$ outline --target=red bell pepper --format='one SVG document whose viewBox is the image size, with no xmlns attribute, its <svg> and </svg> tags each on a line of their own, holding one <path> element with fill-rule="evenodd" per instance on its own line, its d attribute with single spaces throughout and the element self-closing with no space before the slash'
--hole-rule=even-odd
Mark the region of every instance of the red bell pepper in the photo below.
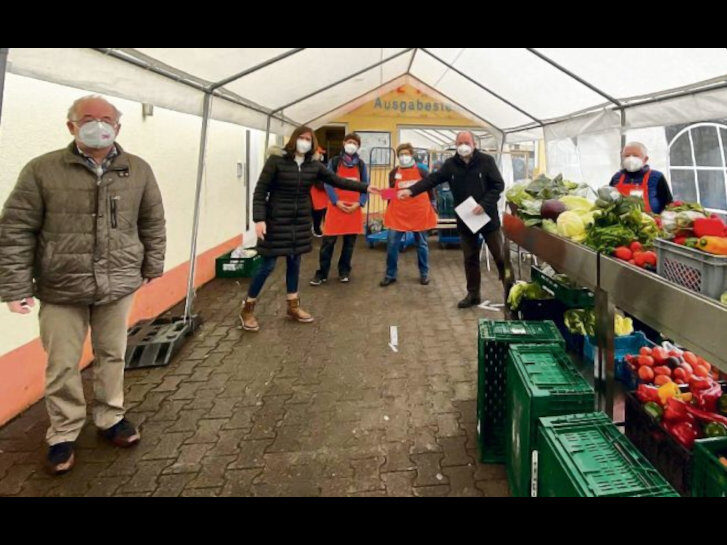
<svg viewBox="0 0 727 545">
<path fill-rule="evenodd" d="M 687 404 L 684 404 L 686 408 L 687 413 L 691 414 L 698 420 L 705 422 L 717 422 L 727 426 L 727 417 L 718 414 L 705 411 L 695 408 Z"/>
<path fill-rule="evenodd" d="M 694 424 L 688 421 L 682 421 L 680 422 L 665 422 L 664 426 L 667 432 L 686 448 L 690 450 L 692 449 L 695 441 L 699 434 Z"/>
<path fill-rule="evenodd" d="M 679 236 L 681 237 L 676 237 L 672 240 L 675 244 L 684 245 L 688 237 L 684 236 Z"/>
<path fill-rule="evenodd" d="M 700 238 L 703 236 L 725 236 L 725 232 L 727 228 L 721 219 L 711 217 L 709 218 L 698 218 L 694 220 L 693 225 L 695 236 Z"/>
<path fill-rule="evenodd" d="M 722 395 L 722 387 L 718 382 L 714 382 L 709 388 L 693 392 L 693 396 L 696 402 L 696 406 L 703 411 L 712 412 L 716 412 L 719 399 Z"/>
<path fill-rule="evenodd" d="M 689 380 L 689 388 L 691 392 L 695 394 L 699 391 L 709 389 L 712 385 L 713 381 L 709 378 L 705 377 L 700 377 L 696 375 L 692 375 Z"/>
<path fill-rule="evenodd" d="M 636 396 L 642 404 L 649 402 L 653 402 L 660 403 L 658 392 L 658 388 L 645 384 L 639 384 L 635 394 Z"/>
</svg>

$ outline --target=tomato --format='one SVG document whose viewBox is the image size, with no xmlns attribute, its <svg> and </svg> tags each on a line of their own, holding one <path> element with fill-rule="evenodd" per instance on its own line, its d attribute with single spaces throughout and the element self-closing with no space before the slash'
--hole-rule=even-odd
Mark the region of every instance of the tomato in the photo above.
<svg viewBox="0 0 727 545">
<path fill-rule="evenodd" d="M 707 362 L 707 361 L 700 357 L 698 357 L 697 360 L 697 365 L 700 365 L 706 368 L 707 368 L 708 371 L 711 370 L 711 364 Z"/>
<path fill-rule="evenodd" d="M 708 377 L 710 373 L 709 374 L 709 370 L 705 367 L 700 365 L 696 365 L 694 369 L 694 375 L 698 376 L 699 377 Z"/>
<path fill-rule="evenodd" d="M 669 357 L 668 351 L 661 347 L 656 347 L 652 349 L 651 357 L 652 356 L 655 362 L 660 365 Z"/>
<path fill-rule="evenodd" d="M 630 244 L 629 249 L 633 252 L 641 251 L 643 248 L 641 243 L 637 241 L 635 241 Z"/>
<path fill-rule="evenodd" d="M 683 355 L 685 362 L 690 364 L 691 365 L 695 365 L 698 363 L 698 359 L 696 355 L 692 352 L 688 351 L 685 351 Z"/>
<path fill-rule="evenodd" d="M 685 384 L 687 383 L 683 380 L 681 379 L 677 379 L 676 378 L 675 383 L 679 385 Z"/>
<path fill-rule="evenodd" d="M 646 382 L 650 382 L 654 380 L 655 374 L 651 367 L 647 366 L 641 366 L 638 371 L 638 375 L 640 379 Z"/>
<path fill-rule="evenodd" d="M 656 375 L 662 375 L 671 376 L 671 369 L 667 366 L 657 366 L 653 368 L 653 370 Z"/>
<path fill-rule="evenodd" d="M 671 378 L 669 376 L 665 375 L 657 375 L 654 380 L 654 384 L 659 386 L 672 382 Z"/>
<path fill-rule="evenodd" d="M 652 356 L 652 350 L 650 347 L 646 346 L 645 346 L 641 348 L 640 347 L 639 354 L 641 355 L 648 356 Z"/>
<path fill-rule="evenodd" d="M 639 355 L 637 359 L 637 363 L 640 367 L 643 366 L 647 366 L 652 367 L 654 364 L 654 359 L 650 356 Z"/>
<path fill-rule="evenodd" d="M 682 363 L 679 367 L 683 368 L 686 372 L 687 371 L 689 375 L 692 375 L 694 373 L 694 369 L 693 366 L 687 363 Z"/>
<path fill-rule="evenodd" d="M 687 379 L 687 374 L 684 368 L 678 367 L 673 372 L 673 376 L 678 384 L 681 379 L 682 383 Z"/>
</svg>

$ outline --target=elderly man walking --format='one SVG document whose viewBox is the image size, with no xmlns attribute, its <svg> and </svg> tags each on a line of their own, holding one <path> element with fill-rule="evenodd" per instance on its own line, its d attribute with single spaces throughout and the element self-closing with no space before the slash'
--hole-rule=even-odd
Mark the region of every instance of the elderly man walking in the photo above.
<svg viewBox="0 0 727 545">
<path fill-rule="evenodd" d="M 511 272 L 505 270 L 503 243 L 497 206 L 501 194 L 504 189 L 504 182 L 493 157 L 477 150 L 474 135 L 469 130 L 458 133 L 456 140 L 457 154 L 445 161 L 442 167 L 407 189 L 403 189 L 398 192 L 398 198 L 404 200 L 428 191 L 445 182 L 449 182 L 455 207 L 471 197 L 478 203 L 473 213 L 480 214 L 486 213 L 492 219 L 479 231 L 475 234 L 457 217 L 457 229 L 460 236 L 463 253 L 467 292 L 467 296 L 457 304 L 459 308 L 467 308 L 481 303 L 481 273 L 479 255 L 479 235 L 482 234 L 495 262 L 506 293 L 511 281 Z"/>
<path fill-rule="evenodd" d="M 0 298 L 13 313 L 28 314 L 36 296 L 40 301 L 40 336 L 48 357 L 46 376 L 46 407 L 51 421 L 47 433 L 49 470 L 54 474 L 65 473 L 74 466 L 74 444 L 85 422 L 86 408 L 79 366 L 83 344 L 89 328 L 95 357 L 93 382 L 94 396 L 93 420 L 101 435 L 117 446 L 126 447 L 139 443 L 140 433 L 126 418 L 123 403 L 124 359 L 127 341 L 127 322 L 134 294 L 142 284 L 162 275 L 166 242 L 164 211 L 160 192 L 150 166 L 140 158 L 124 151 L 115 141 L 120 129 L 120 111 L 99 96 L 87 96 L 76 101 L 69 110 L 67 126 L 74 139 L 67 147 L 35 158 L 23 168 L 0 216 Z"/>
</svg>

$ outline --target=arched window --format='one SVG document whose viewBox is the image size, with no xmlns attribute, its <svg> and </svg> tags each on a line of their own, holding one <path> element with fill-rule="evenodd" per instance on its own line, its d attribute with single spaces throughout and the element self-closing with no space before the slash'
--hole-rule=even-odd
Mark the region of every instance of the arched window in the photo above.
<svg viewBox="0 0 727 545">
<path fill-rule="evenodd" d="M 680 130 L 669 144 L 669 180 L 675 200 L 698 202 L 707 210 L 723 214 L 727 213 L 727 126 L 715 123 L 698 123 Z"/>
</svg>

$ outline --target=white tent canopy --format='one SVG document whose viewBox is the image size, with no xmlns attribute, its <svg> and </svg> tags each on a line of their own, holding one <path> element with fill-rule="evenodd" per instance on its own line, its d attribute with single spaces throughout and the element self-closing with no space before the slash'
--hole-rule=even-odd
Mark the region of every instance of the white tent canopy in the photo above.
<svg viewBox="0 0 727 545">
<path fill-rule="evenodd" d="M 74 48 L 9 48 L 7 71 L 18 74 L 203 116 L 198 180 L 198 197 L 203 172 L 207 121 L 212 118 L 280 134 L 289 133 L 294 125 L 306 123 L 317 126 L 381 92 L 405 82 L 452 104 L 455 109 L 481 124 L 497 137 L 500 144 L 545 138 L 549 155 L 573 162 L 575 175 L 587 173 L 595 156 L 618 147 L 626 130 L 727 117 L 727 50 L 722 48 L 680 49 L 650 48 L 597 49 L 575 48 Z M 568 139 L 576 136 L 583 140 L 574 147 Z M 192 265 L 196 244 L 192 242 Z M 604 171 L 612 166 L 604 162 Z"/>
<path fill-rule="evenodd" d="M 445 48 L 210 48 L 35 49 L 10 48 L 8 69 L 14 73 L 90 89 L 201 116 L 203 93 L 221 83 L 215 93 L 227 100 L 216 101 L 210 117 L 264 129 L 270 115 L 272 132 L 288 132 L 290 124 L 309 123 L 399 78 L 411 76 L 408 81 L 430 87 L 469 115 L 483 121 L 510 141 L 538 136 L 543 127 L 609 110 L 625 113 L 624 117 L 598 117 L 600 123 L 590 123 L 590 132 L 613 128 L 645 126 L 657 111 L 675 117 L 698 119 L 703 115 L 703 101 L 677 99 L 716 89 L 720 90 L 708 104 L 721 115 L 727 114 L 727 50 L 720 48 L 685 49 Z M 671 98 L 679 107 L 670 107 L 664 102 Z"/>
</svg>

